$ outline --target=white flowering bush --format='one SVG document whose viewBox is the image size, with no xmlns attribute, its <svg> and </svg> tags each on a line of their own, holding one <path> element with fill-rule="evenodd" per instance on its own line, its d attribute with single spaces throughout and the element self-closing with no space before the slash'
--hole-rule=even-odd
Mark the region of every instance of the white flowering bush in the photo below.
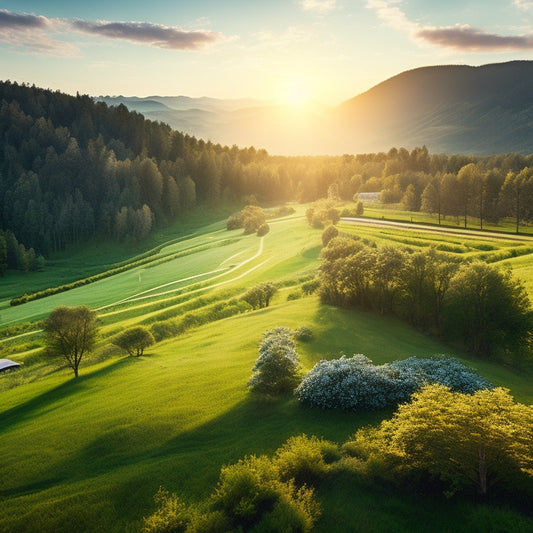
<svg viewBox="0 0 533 533">
<path fill-rule="evenodd" d="M 248 384 L 252 391 L 269 395 L 281 394 L 285 392 L 292 392 L 298 383 L 299 379 L 299 359 L 293 339 L 294 333 L 291 329 L 281 327 L 264 333 L 259 346 L 259 355 L 252 370 L 253 374 Z"/>
<path fill-rule="evenodd" d="M 465 394 L 472 394 L 477 391 L 483 389 L 492 389 L 493 385 L 483 377 L 454 358 L 441 355 L 430 358 L 411 357 L 407 359 L 393 362 L 389 365 L 391 369 L 396 370 L 408 376 L 416 385 L 417 390 L 425 385 L 432 384 L 439 384 L 444 385 L 450 388 L 452 392 L 457 392 Z"/>
<path fill-rule="evenodd" d="M 336 408 L 349 411 L 364 410 L 374 410 L 407 401 L 411 394 L 427 384 L 436 383 L 448 386 L 455 392 L 471 393 L 481 389 L 492 388 L 492 384 L 455 359 L 443 357 L 426 359 L 415 357 L 382 365 L 374 365 L 370 359 L 360 354 L 350 357 L 343 356 L 338 360 L 322 360 L 305 376 L 295 392 L 299 400 L 311 406 L 326 409 Z"/>
</svg>

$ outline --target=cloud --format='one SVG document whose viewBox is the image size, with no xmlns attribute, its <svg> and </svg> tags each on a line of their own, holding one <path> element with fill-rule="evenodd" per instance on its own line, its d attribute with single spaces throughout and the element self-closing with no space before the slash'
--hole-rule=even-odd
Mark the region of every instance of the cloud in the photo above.
<svg viewBox="0 0 533 533">
<path fill-rule="evenodd" d="M 428 42 L 442 47 L 446 47 L 468 52 L 476 52 L 497 51 L 501 52 L 514 51 L 533 49 L 533 36 L 504 36 L 487 33 L 479 29 L 473 28 L 467 25 L 457 25 L 452 27 L 428 28 L 424 28 L 415 33 L 416 37 L 420 38 Z"/>
<path fill-rule="evenodd" d="M 398 0 L 367 0 L 366 7 L 369 9 L 375 10 L 379 18 L 389 26 L 401 30 L 413 31 L 419 28 L 417 24 L 409 20 L 403 12 L 398 6 L 402 2 Z"/>
<path fill-rule="evenodd" d="M 304 10 L 314 12 L 319 14 L 323 14 L 334 9 L 335 8 L 336 0 L 298 0 L 298 3 Z"/>
<path fill-rule="evenodd" d="M 195 50 L 214 42 L 222 37 L 219 33 L 207 31 L 186 31 L 175 27 L 171 27 L 145 22 L 93 22 L 77 20 L 70 24 L 76 30 L 87 34 L 100 35 L 111 39 L 124 40 L 140 44 L 175 50 Z"/>
<path fill-rule="evenodd" d="M 124 40 L 140 44 L 175 50 L 196 50 L 223 38 L 221 34 L 209 31 L 188 31 L 175 27 L 171 27 L 145 22 L 94 22 L 78 20 L 52 19 L 39 15 L 12 12 L 0 8 L 0 41 L 29 51 L 35 54 L 50 55 L 74 55 L 79 51 L 74 46 L 67 42 L 55 39 L 54 33 L 70 34 L 74 31 L 92 35 L 97 35 L 113 39 Z"/>
<path fill-rule="evenodd" d="M 48 28 L 51 24 L 47 17 L 30 14 L 19 14 L 2 9 L 0 12 L 0 29 L 5 30 L 15 30 L 38 29 L 43 29 Z"/>
<path fill-rule="evenodd" d="M 414 40 L 422 41 L 438 47 L 449 48 L 464 52 L 506 52 L 533 49 L 533 35 L 507 36 L 489 33 L 471 26 L 458 24 L 454 26 L 440 27 L 424 27 L 416 22 L 410 20 L 401 9 L 402 0 L 367 0 L 366 7 L 375 11 L 380 19 L 389 26 L 402 31 L 407 31 Z M 522 9 L 533 9 L 533 0 L 514 0 L 514 4 Z"/>
<path fill-rule="evenodd" d="M 56 27 L 60 26 L 60 22 L 56 19 L 49 19 L 43 16 L 31 14 L 21 14 L 12 12 L 5 10 L 0 10 L 0 41 L 32 52 L 41 55 L 58 55 L 62 56 L 73 55 L 77 52 L 77 49 L 68 43 L 53 39 L 49 35 Z"/>
<path fill-rule="evenodd" d="M 533 11 L 533 0 L 514 0 L 513 3 L 517 8 L 522 10 L 525 11 Z"/>
</svg>

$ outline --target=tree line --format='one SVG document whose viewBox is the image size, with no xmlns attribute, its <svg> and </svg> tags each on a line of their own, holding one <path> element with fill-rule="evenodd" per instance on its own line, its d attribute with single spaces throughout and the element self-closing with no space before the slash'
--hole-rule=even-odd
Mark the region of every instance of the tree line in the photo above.
<svg viewBox="0 0 533 533">
<path fill-rule="evenodd" d="M 323 302 L 344 307 L 354 307 L 400 317 L 421 330 L 443 336 L 453 342 L 460 342 L 473 354 L 486 356 L 491 355 L 518 357 L 530 353 L 533 327 L 531 308 L 527 293 L 520 281 L 513 278 L 510 270 L 502 270 L 482 262 L 461 261 L 446 254 L 436 252 L 433 248 L 416 252 L 391 245 L 378 247 L 373 243 L 341 235 L 331 238 L 322 252 L 319 293 Z"/>
<path fill-rule="evenodd" d="M 311 202 L 321 198 L 352 200 L 357 192 L 380 192 L 383 202 L 402 202 L 411 210 L 423 209 L 444 216 L 477 216 L 482 222 L 510 216 L 515 217 L 517 226 L 533 217 L 531 205 L 533 156 L 510 154 L 489 157 L 430 155 L 425 147 L 410 150 L 393 148 L 387 153 L 334 156 L 271 156 L 264 150 L 222 146 L 175 131 L 165 124 L 146 120 L 139 113 L 127 111 L 126 106 L 110 107 L 85 95 L 72 96 L 23 84 L 0 82 L 0 132 L 2 143 L 0 154 L 0 230 L 12 232 L 19 244 L 39 257 L 98 236 L 125 241 L 142 241 L 154 228 L 166 225 L 195 206 L 228 202 L 278 204 L 287 201 Z M 7 267 L 25 269 L 28 261 L 7 262 L 0 250 L 0 272 Z"/>
</svg>

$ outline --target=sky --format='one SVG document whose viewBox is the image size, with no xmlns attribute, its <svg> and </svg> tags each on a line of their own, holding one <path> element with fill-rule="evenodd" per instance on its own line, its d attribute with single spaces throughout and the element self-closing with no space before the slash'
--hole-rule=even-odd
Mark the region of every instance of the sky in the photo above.
<svg viewBox="0 0 533 533">
<path fill-rule="evenodd" d="M 449 0 L 443 1 L 405 0 L 149 0 L 92 0 L 85 2 L 58 0 L 0 0 L 0 79 L 27 83 L 72 94 L 141 96 L 168 95 L 206 96 L 217 98 L 254 98 L 294 103 L 310 100 L 336 105 L 403 71 L 424 66 L 450 64 L 478 65 L 515 60 L 533 60 L 533 0 Z"/>
</svg>

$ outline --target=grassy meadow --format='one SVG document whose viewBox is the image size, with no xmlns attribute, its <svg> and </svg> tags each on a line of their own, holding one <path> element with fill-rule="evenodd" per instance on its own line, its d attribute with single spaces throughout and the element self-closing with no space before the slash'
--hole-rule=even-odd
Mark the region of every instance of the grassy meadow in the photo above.
<svg viewBox="0 0 533 533">
<path fill-rule="evenodd" d="M 377 364 L 409 356 L 454 355 L 497 385 L 507 386 L 518 401 L 532 404 L 531 372 L 468 357 L 394 319 L 322 305 L 316 296 L 303 296 L 299 285 L 318 271 L 322 231 L 307 226 L 303 205 L 292 216 L 270 221 L 270 232 L 263 238 L 224 229 L 224 221 L 195 219 L 196 226 L 177 226 L 160 235 L 146 247 L 156 249 L 149 262 L 85 286 L 11 308 L 8 301 L 19 293 L 22 278 L 0 280 L 0 329 L 25 324 L 25 334 L 0 341 L 0 355 L 24 363 L 21 371 L 0 377 L 1 499 L 0 532 L 139 532 L 143 517 L 154 511 L 153 496 L 161 485 L 187 502 L 198 502 L 212 493 L 221 467 L 250 454 L 270 454 L 291 436 L 306 433 L 342 443 L 359 428 L 390 416 L 391 410 L 368 413 L 347 413 L 304 408 L 291 396 L 261 403 L 251 398 L 246 388 L 262 333 L 277 326 L 308 327 L 314 339 L 296 344 L 303 368 L 308 371 L 318 360 L 363 352 Z M 508 506 L 407 493 L 399 494 L 386 486 L 365 484 L 345 472 L 329 478 L 316 489 L 323 510 L 316 532 L 434 531 L 531 531 L 533 520 Z M 423 247 L 432 245 L 449 252 L 510 264 L 524 281 L 533 298 L 532 238 L 517 240 L 474 235 L 452 235 L 340 224 L 338 229 L 383 243 Z M 270 307 L 210 322 L 150 347 L 142 357 L 128 357 L 110 342 L 112 335 L 134 324 L 149 324 L 238 297 L 253 285 L 266 281 L 278 282 L 279 287 Z M 38 321 L 58 305 L 86 305 L 99 310 L 101 336 L 95 351 L 82 362 L 78 380 L 61 362 L 49 361 L 43 353 Z M 87 265 L 81 277 L 113 267 L 129 253 L 132 265 L 142 249 L 113 250 L 102 245 L 102 253 L 84 258 L 80 249 L 74 263 Z M 37 290 L 76 279 L 76 267 L 60 281 L 56 269 L 67 268 L 67 257 L 59 257 L 27 287 Z"/>
</svg>

